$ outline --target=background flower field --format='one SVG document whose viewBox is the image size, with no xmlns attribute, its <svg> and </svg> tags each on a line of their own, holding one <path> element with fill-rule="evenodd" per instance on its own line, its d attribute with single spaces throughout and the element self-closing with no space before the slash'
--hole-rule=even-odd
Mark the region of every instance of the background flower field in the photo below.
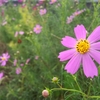
<svg viewBox="0 0 100 100">
<path fill-rule="evenodd" d="M 93 78 L 87 78 L 84 74 L 81 67 L 76 74 L 72 75 L 68 73 L 64 70 L 65 64 L 66 66 L 67 61 L 61 63 L 58 57 L 59 52 L 66 50 L 66 47 L 63 47 L 61 43 L 61 39 L 66 36 L 71 36 L 75 37 L 74 34 L 74 27 L 82 23 L 86 28 L 88 35 L 98 26 L 100 25 L 100 2 L 94 3 L 96 2 L 86 2 L 86 0 L 79 0 L 81 1 L 73 0 L 18 0 L 18 3 L 12 1 L 8 2 L 5 0 L 1 0 L 0 3 L 0 100 L 100 100 L 100 66 L 96 63 L 98 70 L 98 76 Z M 43 92 L 43 90 L 47 90 L 47 97 Z"/>
</svg>

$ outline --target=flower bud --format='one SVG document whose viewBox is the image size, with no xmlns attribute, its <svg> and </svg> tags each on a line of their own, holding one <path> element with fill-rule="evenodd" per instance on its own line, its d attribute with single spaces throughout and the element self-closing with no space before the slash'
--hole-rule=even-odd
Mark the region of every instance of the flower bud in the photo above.
<svg viewBox="0 0 100 100">
<path fill-rule="evenodd" d="M 48 97 L 49 95 L 49 91 L 47 90 L 43 90 L 42 93 L 43 98 L 44 97 Z"/>
<path fill-rule="evenodd" d="M 59 81 L 58 77 L 53 77 L 52 80 L 53 83 L 57 83 Z"/>
</svg>

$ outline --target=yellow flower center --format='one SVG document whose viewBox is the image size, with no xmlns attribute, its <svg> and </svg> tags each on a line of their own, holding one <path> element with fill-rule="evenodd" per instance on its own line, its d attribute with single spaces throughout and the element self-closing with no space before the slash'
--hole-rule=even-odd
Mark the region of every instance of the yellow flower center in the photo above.
<svg viewBox="0 0 100 100">
<path fill-rule="evenodd" d="M 37 26 L 36 30 L 38 31 L 39 29 Z"/>
<path fill-rule="evenodd" d="M 86 40 L 82 40 L 78 41 L 78 42 L 76 46 L 76 50 L 80 53 L 83 54 L 89 51 L 90 45 L 90 43 Z"/>
<path fill-rule="evenodd" d="M 4 57 L 1 58 L 3 61 L 7 59 Z"/>
</svg>

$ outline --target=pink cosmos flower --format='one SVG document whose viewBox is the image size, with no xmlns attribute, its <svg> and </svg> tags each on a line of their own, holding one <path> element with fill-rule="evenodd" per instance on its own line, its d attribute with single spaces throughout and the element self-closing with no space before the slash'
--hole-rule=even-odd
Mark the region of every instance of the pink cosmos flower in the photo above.
<svg viewBox="0 0 100 100">
<path fill-rule="evenodd" d="M 37 34 L 39 34 L 41 31 L 42 27 L 41 26 L 37 24 L 34 28 L 34 32 Z"/>
<path fill-rule="evenodd" d="M 17 68 L 16 69 L 16 74 L 20 74 L 22 71 L 23 70 L 19 67 Z"/>
<path fill-rule="evenodd" d="M 58 1 L 56 0 L 52 0 L 48 3 L 53 4 Z"/>
<path fill-rule="evenodd" d="M 18 31 L 20 32 L 16 31 L 15 33 L 15 37 L 19 36 L 18 35 L 18 34 L 23 35 L 25 33 L 22 31 Z"/>
<path fill-rule="evenodd" d="M 98 63 L 100 64 L 100 51 L 99 53 L 100 47 L 100 41 L 99 43 L 100 37 L 100 26 L 99 26 L 96 28 L 94 30 L 87 39 L 86 36 L 86 32 L 87 34 L 85 27 L 82 25 L 77 25 L 74 29 L 75 34 L 76 38 L 76 39 L 73 38 L 69 36 L 64 36 L 66 37 L 62 38 L 62 42 L 61 40 L 62 45 L 68 48 L 71 48 L 68 50 L 60 52 L 58 58 L 60 58 L 60 61 L 64 61 L 68 60 L 70 61 L 66 64 L 64 69 L 69 73 L 71 74 L 75 74 L 78 70 L 81 64 L 83 65 L 83 69 L 84 73 L 86 76 L 86 77 L 90 77 L 93 78 L 93 77 L 98 75 L 98 71 L 96 66 L 94 62 L 93 62 L 94 60 Z"/>
<path fill-rule="evenodd" d="M 10 57 L 11 56 L 7 53 L 3 53 L 1 57 L 0 55 L 0 62 L 1 66 L 5 66 L 6 64 L 6 63 Z"/>
<path fill-rule="evenodd" d="M 30 60 L 30 58 L 27 59 L 25 64 L 28 64 Z"/>
<path fill-rule="evenodd" d="M 3 72 L 0 72 L 0 80 L 3 78 L 4 74 Z"/>
<path fill-rule="evenodd" d="M 19 31 L 19 34 L 22 35 L 25 33 L 23 31 Z"/>
<path fill-rule="evenodd" d="M 47 10 L 45 9 L 40 9 L 39 14 L 42 15 L 46 14 Z"/>
<path fill-rule="evenodd" d="M 13 64 L 15 67 L 17 63 L 17 59 L 15 59 L 13 63 Z"/>
</svg>

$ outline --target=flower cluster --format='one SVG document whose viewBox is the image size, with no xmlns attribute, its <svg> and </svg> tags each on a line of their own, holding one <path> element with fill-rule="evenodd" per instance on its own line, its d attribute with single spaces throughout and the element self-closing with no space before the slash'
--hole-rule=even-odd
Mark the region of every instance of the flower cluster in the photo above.
<svg viewBox="0 0 100 100">
<path fill-rule="evenodd" d="M 16 70 L 16 74 L 20 74 L 22 72 L 22 68 L 21 67 L 17 67 Z M 15 60 L 13 62 L 13 66 L 17 66 L 18 61 L 15 57 Z M 26 65 L 30 62 L 30 58 L 28 58 L 25 63 Z M 20 66 L 24 66 L 24 63 L 21 63 Z"/>
<path fill-rule="evenodd" d="M 72 22 L 75 17 L 79 15 L 85 11 L 87 10 L 85 9 L 81 9 L 83 10 L 78 10 L 71 15 L 72 16 L 67 17 L 67 19 L 66 23 L 68 24 Z"/>
</svg>

